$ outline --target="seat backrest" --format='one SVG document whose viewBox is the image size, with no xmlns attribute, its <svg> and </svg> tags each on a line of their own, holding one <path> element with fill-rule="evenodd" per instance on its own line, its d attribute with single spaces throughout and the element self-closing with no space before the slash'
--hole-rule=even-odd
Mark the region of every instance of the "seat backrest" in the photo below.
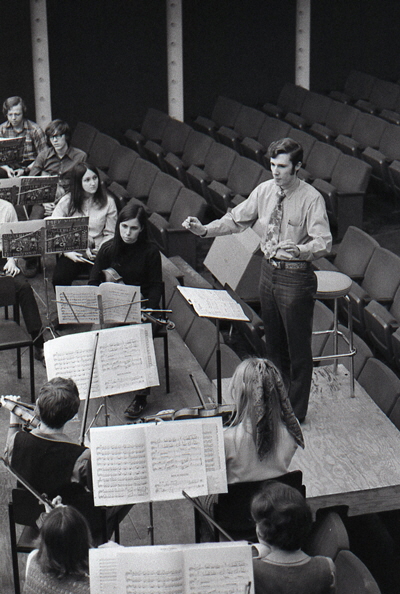
<svg viewBox="0 0 400 594">
<path fill-rule="evenodd" d="M 173 294 L 168 307 L 173 311 L 169 314 L 169 318 L 174 322 L 177 331 L 183 340 L 185 340 L 187 334 L 196 316 L 192 306 L 190 305 L 177 288 L 176 287 Z"/>
<path fill-rule="evenodd" d="M 183 153 L 185 144 L 191 130 L 191 127 L 183 122 L 170 118 L 163 132 L 161 143 L 162 147 L 166 153 L 171 152 L 180 156 Z"/>
<path fill-rule="evenodd" d="M 150 210 L 162 214 L 169 215 L 171 212 L 180 190 L 184 187 L 180 181 L 160 171 L 159 171 L 156 176 L 149 193 L 147 204 Z"/>
<path fill-rule="evenodd" d="M 392 301 L 395 293 L 400 283 L 400 257 L 385 248 L 379 247 L 374 250 L 365 272 L 364 278 L 361 284 L 365 291 L 374 299 L 378 301 L 385 300 Z"/>
<path fill-rule="evenodd" d="M 125 185 L 128 183 L 129 177 L 134 164 L 139 157 L 137 152 L 125 146 L 118 145 L 112 156 L 107 173 L 111 180 L 115 181 L 120 184 Z"/>
<path fill-rule="evenodd" d="M 337 581 L 336 594 L 380 594 L 380 590 L 378 585 L 370 572 L 363 562 L 355 555 L 351 551 L 343 550 L 338 553 L 335 561 L 336 569 L 336 577 Z"/>
<path fill-rule="evenodd" d="M 232 190 L 234 194 L 239 194 L 245 197 L 247 197 L 258 184 L 259 180 L 264 169 L 261 165 L 252 160 L 242 156 L 236 158 L 231 169 L 230 169 L 227 182 L 227 186 Z"/>
<path fill-rule="evenodd" d="M 356 278 L 361 279 L 363 278 L 368 264 L 375 249 L 379 247 L 378 241 L 361 229 L 353 226 L 349 226 L 346 231 L 338 248 L 334 263 L 338 270 L 354 279 Z"/>
<path fill-rule="evenodd" d="M 241 138 L 249 137 L 250 138 L 257 138 L 262 125 L 266 117 L 264 113 L 254 108 L 242 105 L 238 115 L 235 122 L 234 129 Z"/>
<path fill-rule="evenodd" d="M 221 378 L 231 378 L 234 372 L 241 361 L 240 357 L 235 353 L 235 351 L 225 344 L 220 344 L 221 364 Z M 217 379 L 217 367 L 216 356 L 212 355 L 209 360 L 204 369 L 206 374 L 211 381 Z"/>
<path fill-rule="evenodd" d="M 130 173 L 126 189 L 128 193 L 132 196 L 140 199 L 148 197 L 152 186 L 157 175 L 160 171 L 158 167 L 152 163 L 139 157 L 135 162 Z"/>
<path fill-rule="evenodd" d="M 212 119 L 217 126 L 217 127 L 224 126 L 228 127 L 233 128 L 237 117 L 241 108 L 242 104 L 235 100 L 222 96 L 218 96 L 212 112 Z"/>
<path fill-rule="evenodd" d="M 326 120 L 326 126 L 337 135 L 342 134 L 350 137 L 359 112 L 357 109 L 347 104 L 337 101 L 332 101 L 330 105 Z"/>
<path fill-rule="evenodd" d="M 372 89 L 369 99 L 370 102 L 380 110 L 387 109 L 391 110 L 395 109 L 396 104 L 400 94 L 400 87 L 398 84 L 388 81 L 380 79 L 376 79 Z"/>
<path fill-rule="evenodd" d="M 169 219 L 169 227 L 172 229 L 182 229 L 182 222 L 189 216 L 193 216 L 197 218 L 202 222 L 207 208 L 207 203 L 204 198 L 199 195 L 195 192 L 184 187 L 182 187 L 174 203 Z"/>
<path fill-rule="evenodd" d="M 71 145 L 84 151 L 89 154 L 92 145 L 95 137 L 99 131 L 91 125 L 82 122 L 78 122 L 73 132 L 71 139 Z"/>
<path fill-rule="evenodd" d="M 282 120 L 268 116 L 266 116 L 264 121 L 259 131 L 257 139 L 266 150 L 272 142 L 278 140 L 278 139 L 287 137 L 289 135 L 289 131 L 291 127 L 288 123 Z"/>
<path fill-rule="evenodd" d="M 365 193 L 368 186 L 372 170 L 371 166 L 357 158 L 341 153 L 333 171 L 331 181 L 332 185 L 335 186 L 338 191 L 344 193 Z"/>
<path fill-rule="evenodd" d="M 371 93 L 376 79 L 374 76 L 355 70 L 351 70 L 346 80 L 344 90 L 347 95 L 354 99 L 369 99 Z"/>
<path fill-rule="evenodd" d="M 307 160 L 307 171 L 311 174 L 314 179 L 321 178 L 319 179 L 330 180 L 332 176 L 333 170 L 338 159 L 341 154 L 341 151 L 335 147 L 319 141 L 316 141 L 311 150 Z"/>
<path fill-rule="evenodd" d="M 381 361 L 375 358 L 369 358 L 366 362 L 358 378 L 360 384 L 374 401 L 381 409 L 385 414 L 389 416 L 400 395 L 400 380 L 394 372 L 386 365 Z"/>
<path fill-rule="evenodd" d="M 164 112 L 150 107 L 147 111 L 141 127 L 141 132 L 145 139 L 149 139 L 156 142 L 160 142 L 165 128 L 170 118 L 170 116 Z"/>
<path fill-rule="evenodd" d="M 309 91 L 302 87 L 291 83 L 286 83 L 282 89 L 279 95 L 277 103 L 285 112 L 289 112 L 293 113 L 300 114 L 302 106 L 304 102 L 305 98 Z"/>
<path fill-rule="evenodd" d="M 188 331 L 185 340 L 186 344 L 204 371 L 210 359 L 214 355 L 217 343 L 217 332 L 216 325 L 207 318 L 196 316 Z M 220 343 L 224 342 L 221 333 L 220 335 Z"/>
<path fill-rule="evenodd" d="M 311 125 L 314 123 L 318 123 L 325 124 L 330 105 L 333 100 L 330 97 L 313 92 L 309 92 L 306 96 L 301 110 L 301 115 L 306 121 L 307 125 Z"/>
<path fill-rule="evenodd" d="M 315 522 L 311 532 L 307 539 L 306 543 L 303 549 L 308 555 L 313 556 L 321 555 L 329 557 L 334 561 L 340 550 L 349 550 L 349 538 L 344 524 L 339 514 L 333 511 L 329 511 Z"/>
<path fill-rule="evenodd" d="M 200 167 L 204 166 L 206 157 L 212 145 L 215 141 L 209 136 L 200 132 L 193 130 L 191 130 L 186 142 L 182 158 L 183 163 L 188 166 L 191 165 L 195 165 Z"/>
<path fill-rule="evenodd" d="M 100 169 L 107 169 L 109 165 L 114 152 L 120 143 L 114 138 L 105 134 L 98 132 L 95 137 L 88 156 L 88 161 Z"/>
<path fill-rule="evenodd" d="M 297 142 L 302 146 L 303 150 L 303 163 L 306 165 L 311 151 L 316 141 L 316 138 L 309 134 L 304 131 L 300 130 L 296 128 L 291 128 L 289 132 L 288 136 Z"/>
<path fill-rule="evenodd" d="M 204 168 L 207 174 L 210 176 L 211 180 L 222 181 L 226 181 L 230 170 L 235 160 L 238 156 L 234 150 L 216 141 L 211 147 L 206 157 Z"/>
<path fill-rule="evenodd" d="M 360 111 L 354 125 L 352 133 L 352 138 L 358 142 L 363 147 L 369 147 L 377 149 L 380 145 L 381 138 L 388 124 L 385 120 L 369 114 L 361 112 Z"/>
<path fill-rule="evenodd" d="M 387 124 L 387 125 L 381 138 L 379 146 L 379 149 L 390 161 L 395 160 L 400 160 L 400 127 L 395 124 Z"/>
</svg>

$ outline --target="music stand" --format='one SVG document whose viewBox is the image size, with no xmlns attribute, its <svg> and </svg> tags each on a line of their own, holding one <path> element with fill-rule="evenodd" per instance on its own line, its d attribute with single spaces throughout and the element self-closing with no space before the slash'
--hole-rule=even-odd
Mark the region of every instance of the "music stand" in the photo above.
<svg viewBox="0 0 400 594">
<path fill-rule="evenodd" d="M 15 166 L 21 163 L 23 159 L 23 154 L 25 142 L 25 137 L 22 136 L 20 137 L 5 139 L 0 139 L 0 166 L 3 165 Z"/>
</svg>

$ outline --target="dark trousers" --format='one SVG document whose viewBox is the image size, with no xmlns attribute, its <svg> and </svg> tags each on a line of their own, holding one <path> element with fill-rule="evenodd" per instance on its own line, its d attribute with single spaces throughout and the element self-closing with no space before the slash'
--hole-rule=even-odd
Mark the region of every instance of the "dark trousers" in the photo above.
<svg viewBox="0 0 400 594">
<path fill-rule="evenodd" d="M 53 276 L 53 286 L 70 286 L 77 277 L 82 274 L 89 274 L 90 272 L 91 265 L 86 263 L 73 262 L 72 260 L 62 255 L 57 261 L 54 271 Z"/>
<path fill-rule="evenodd" d="M 260 284 L 260 296 L 262 316 L 265 332 L 267 357 L 278 367 L 288 388 L 289 397 L 296 416 L 302 421 L 306 415 L 311 384 L 313 366 L 311 345 L 314 298 L 317 287 L 317 279 L 312 269 L 276 269 L 264 259 L 262 265 Z"/>
</svg>

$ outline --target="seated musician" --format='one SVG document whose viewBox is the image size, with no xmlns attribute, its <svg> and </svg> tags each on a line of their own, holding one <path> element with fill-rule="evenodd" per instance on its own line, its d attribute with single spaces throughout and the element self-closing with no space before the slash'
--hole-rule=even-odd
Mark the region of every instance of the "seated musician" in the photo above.
<svg viewBox="0 0 400 594">
<path fill-rule="evenodd" d="M 7 165 L 3 165 L 0 171 L 0 177 L 11 177 L 24 175 L 28 175 L 30 166 L 40 152 L 46 145 L 46 138 L 40 126 L 34 122 L 25 117 L 27 109 L 25 103 L 21 97 L 13 96 L 5 100 L 3 104 L 3 113 L 7 120 L 0 125 L 0 138 L 9 139 L 23 136 L 25 138 L 22 162 L 15 167 L 11 167 Z"/>
<path fill-rule="evenodd" d="M 332 594 L 336 591 L 335 586 L 335 567 L 333 561 L 329 558 L 321 556 L 311 557 L 301 550 L 304 541 L 310 531 L 312 523 L 311 511 L 303 496 L 295 488 L 276 481 L 268 481 L 254 497 L 251 506 L 251 512 L 256 525 L 257 534 L 260 544 L 255 545 L 258 550 L 258 555 L 253 561 L 255 588 L 255 594 L 292 594 L 295 590 L 296 594 Z"/>
<path fill-rule="evenodd" d="M 16 291 L 18 295 L 20 306 L 27 330 L 34 341 L 34 355 L 37 360 L 44 362 L 43 346 L 44 342 L 43 336 L 41 331 L 42 327 L 42 323 L 37 303 L 31 286 L 22 273 L 14 257 L 2 258 L 2 239 L 0 235 L 0 269 L 4 274 L 13 278 Z M 18 220 L 14 206 L 10 202 L 0 199 L 0 224 L 5 223 L 14 222 Z"/>
<path fill-rule="evenodd" d="M 266 359 L 250 358 L 241 362 L 235 370 L 230 386 L 231 394 L 236 407 L 236 413 L 231 423 L 224 431 L 224 439 L 226 458 L 228 484 L 263 480 L 277 477 L 288 472 L 289 465 L 298 446 L 305 447 L 300 426 L 294 414 L 280 374 L 275 365 Z"/>
<path fill-rule="evenodd" d="M 11 412 L 9 429 L 5 453 L 5 458 L 12 468 L 40 493 L 45 493 L 51 501 L 57 496 L 61 496 L 63 502 L 73 504 L 84 513 L 90 524 L 94 538 L 100 540 L 102 527 L 98 508 L 93 508 L 93 498 L 87 494 L 92 491 L 92 482 L 90 460 L 90 449 L 73 441 L 65 432 L 65 424 L 78 413 L 80 402 L 78 390 L 73 380 L 56 377 L 42 386 L 38 396 L 36 410 L 40 422 L 38 426 L 29 432 L 23 430 L 19 418 Z M 121 508 L 107 508 L 108 533 L 111 534 L 117 512 L 120 522 L 132 506 L 125 506 Z"/>
<path fill-rule="evenodd" d="M 64 252 L 57 261 L 53 275 L 53 286 L 69 286 L 81 274 L 89 273 L 91 265 L 86 260 L 94 261 L 98 251 L 103 244 L 114 236 L 117 214 L 117 208 L 114 200 L 106 191 L 100 180 L 97 168 L 85 163 L 77 163 L 71 171 L 71 191 L 62 197 L 52 213 L 51 218 L 89 216 L 89 245 L 83 257 L 80 252 L 74 251 Z"/>
<path fill-rule="evenodd" d="M 82 514 L 73 507 L 61 505 L 53 509 L 46 515 L 40 531 L 38 549 L 34 549 L 28 556 L 26 570 L 26 577 L 24 587 L 24 594 L 50 594 L 56 592 L 74 594 L 89 594 L 90 590 L 88 573 L 89 569 L 89 549 L 91 545 L 91 536 L 89 526 Z"/>
<path fill-rule="evenodd" d="M 114 238 L 108 241 L 101 246 L 90 274 L 89 284 L 98 285 L 106 281 L 124 282 L 124 284 L 140 286 L 145 308 L 158 309 L 162 293 L 162 279 L 161 258 L 158 248 L 148 238 L 146 212 L 142 206 L 130 201 L 120 212 L 117 221 Z M 137 391 L 134 399 L 125 411 L 125 415 L 132 420 L 139 417 L 145 407 L 149 390 Z"/>
</svg>

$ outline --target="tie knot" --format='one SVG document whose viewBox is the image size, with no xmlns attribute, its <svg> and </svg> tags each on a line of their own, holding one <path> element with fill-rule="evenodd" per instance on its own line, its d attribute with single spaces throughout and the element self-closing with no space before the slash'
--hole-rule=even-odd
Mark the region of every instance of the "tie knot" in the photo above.
<svg viewBox="0 0 400 594">
<path fill-rule="evenodd" d="M 283 189 L 281 188 L 279 188 L 278 193 L 278 203 L 280 204 L 286 196 L 286 195 Z"/>
</svg>

